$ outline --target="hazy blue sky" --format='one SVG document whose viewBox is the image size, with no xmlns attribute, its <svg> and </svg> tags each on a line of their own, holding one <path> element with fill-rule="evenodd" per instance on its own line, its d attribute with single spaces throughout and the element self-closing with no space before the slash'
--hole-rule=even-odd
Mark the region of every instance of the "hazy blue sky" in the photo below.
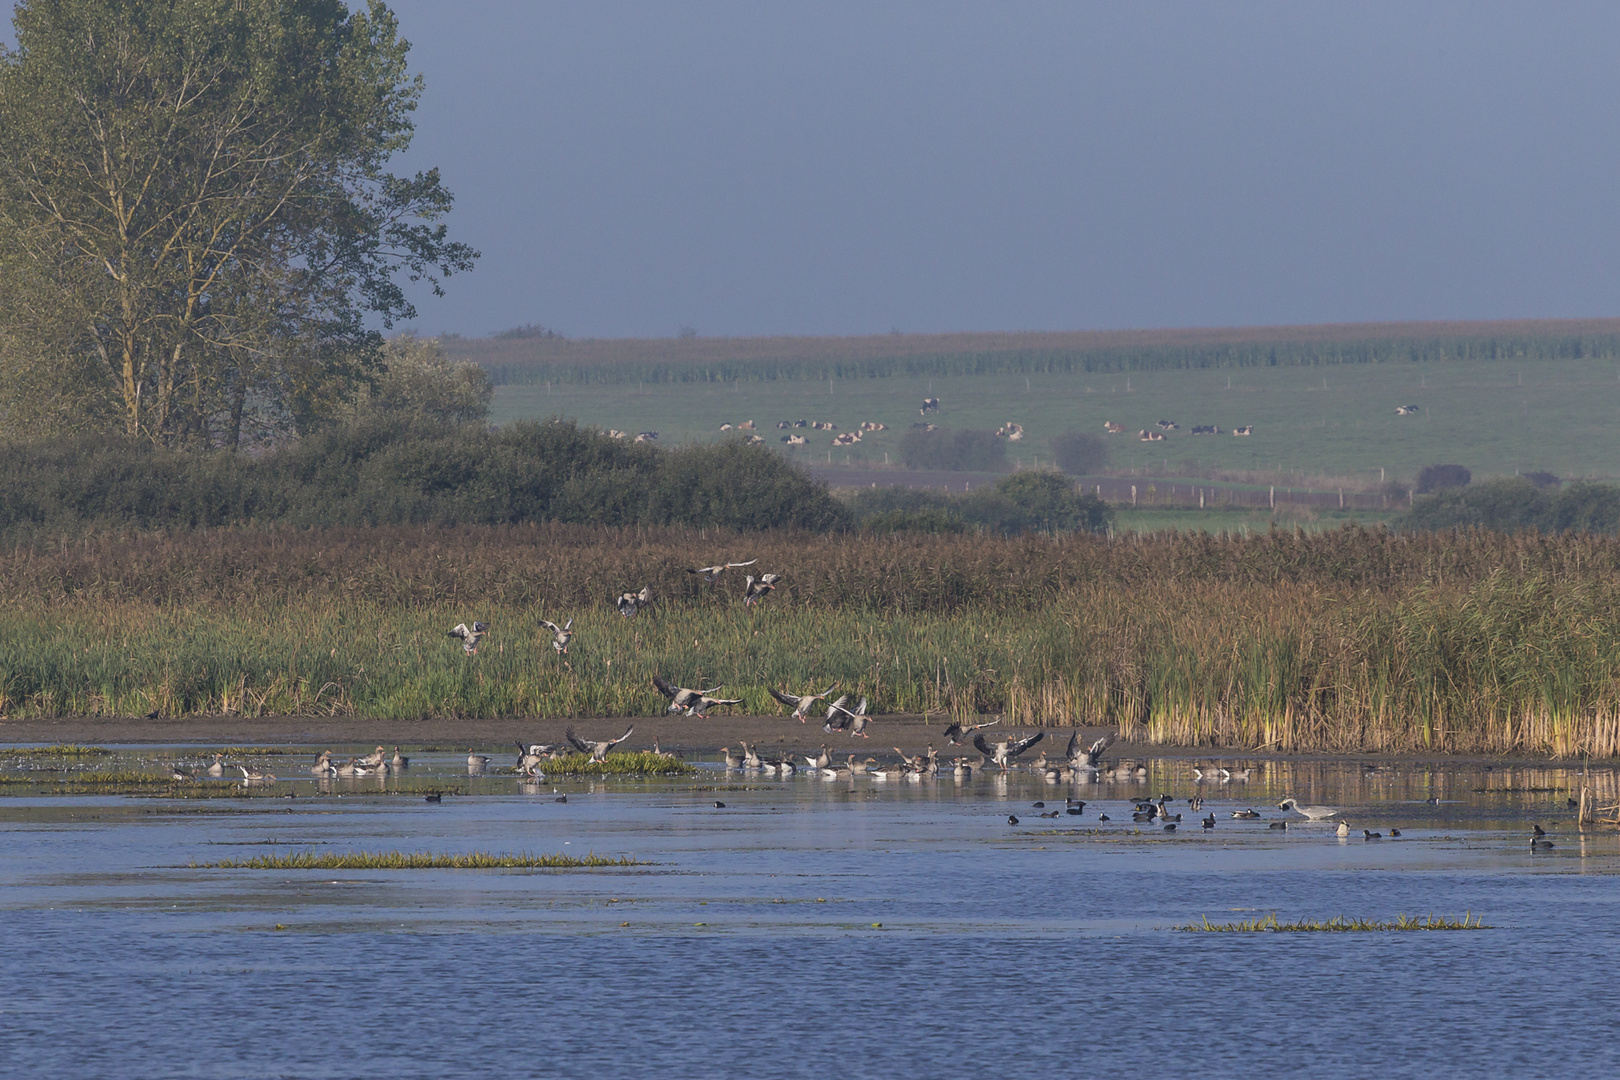
<svg viewBox="0 0 1620 1080">
<path fill-rule="evenodd" d="M 838 3 L 662 3 L 398 0 L 394 5 L 427 86 L 407 167 L 439 164 L 458 199 L 452 229 L 485 253 L 478 269 L 422 303 L 421 330 L 476 334 L 536 321 L 571 336 L 670 335 L 687 323 L 706 335 L 1097 328 L 1372 320 L 1620 314 L 1620 62 L 1620 4 L 1437 3 Z"/>
</svg>

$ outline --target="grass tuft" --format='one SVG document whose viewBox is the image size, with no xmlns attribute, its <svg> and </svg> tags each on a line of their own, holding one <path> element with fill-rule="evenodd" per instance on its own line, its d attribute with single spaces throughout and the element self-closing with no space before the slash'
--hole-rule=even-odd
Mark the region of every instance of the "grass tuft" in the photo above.
<svg viewBox="0 0 1620 1080">
<path fill-rule="evenodd" d="M 603 761 L 594 761 L 586 754 L 572 754 L 545 762 L 541 770 L 549 776 L 671 776 L 690 775 L 697 771 L 695 766 L 680 760 L 646 751 L 626 753 L 611 753 Z"/>
<path fill-rule="evenodd" d="M 309 852 L 263 855 L 245 859 L 227 859 L 214 862 L 188 864 L 191 868 L 210 869 L 414 870 L 419 869 L 495 869 L 518 868 L 569 869 L 639 866 L 653 864 L 627 857 L 605 857 L 591 854 L 581 857 L 567 855 L 499 854 L 480 852 L 457 854 L 389 851 L 385 852 Z"/>
<path fill-rule="evenodd" d="M 113 751 L 100 747 L 75 744 L 59 744 L 45 747 L 8 747 L 0 748 L 0 757 L 79 757 L 110 756 Z"/>
<path fill-rule="evenodd" d="M 1392 921 L 1335 916 L 1325 921 L 1302 919 L 1290 922 L 1279 922 L 1275 913 L 1259 918 L 1232 922 L 1211 924 L 1205 916 L 1198 922 L 1176 927 L 1178 931 L 1189 932 L 1229 933 L 1358 932 L 1471 930 L 1492 929 L 1469 912 L 1459 920 L 1451 917 L 1430 915 L 1419 917 L 1400 914 Z"/>
</svg>

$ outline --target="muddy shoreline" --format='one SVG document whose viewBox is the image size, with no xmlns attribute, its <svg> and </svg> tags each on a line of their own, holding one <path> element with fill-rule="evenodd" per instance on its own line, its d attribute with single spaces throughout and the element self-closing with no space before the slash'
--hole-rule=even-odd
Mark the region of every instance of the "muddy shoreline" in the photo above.
<svg viewBox="0 0 1620 1080">
<path fill-rule="evenodd" d="M 687 756 L 715 755 L 721 746 L 735 746 L 741 740 L 768 750 L 813 751 L 825 743 L 834 754 L 891 755 L 895 746 L 912 753 L 931 743 L 948 756 L 978 757 L 972 747 L 949 747 L 942 737 L 948 718 L 902 714 L 875 718 L 870 739 L 826 734 L 817 720 L 802 724 L 786 716 L 657 717 L 565 719 L 511 718 L 389 720 L 280 715 L 249 718 L 225 715 L 160 718 L 85 716 L 44 719 L 0 719 L 0 746 L 26 744 L 272 746 L 371 747 L 377 745 L 507 751 L 517 743 L 558 742 L 571 725 L 587 738 L 617 737 L 632 722 L 636 731 L 627 744 L 632 749 L 649 749 L 654 743 Z M 1108 757 L 1271 760 L 1284 761 L 1346 760 L 1543 765 L 1571 765 L 1577 761 L 1527 755 L 1496 757 L 1481 754 L 1337 752 L 1282 752 L 1244 747 L 1168 746 L 1120 741 L 1110 751 Z M 1049 726 L 1047 740 L 1061 750 L 1074 728 Z M 1082 738 L 1094 738 L 1110 729 L 1102 726 L 1082 726 Z M 1033 732 L 1034 727 L 999 725 L 990 732 L 1006 729 Z"/>
</svg>

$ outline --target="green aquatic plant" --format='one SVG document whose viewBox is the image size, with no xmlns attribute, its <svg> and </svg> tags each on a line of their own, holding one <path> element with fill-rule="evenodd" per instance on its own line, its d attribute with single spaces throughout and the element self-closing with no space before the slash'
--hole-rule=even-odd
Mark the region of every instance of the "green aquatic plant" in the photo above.
<svg viewBox="0 0 1620 1080">
<path fill-rule="evenodd" d="M 1264 917 L 1225 923 L 1210 923 L 1206 916 L 1199 921 L 1174 928 L 1184 932 L 1240 933 L 1426 931 L 1492 929 L 1468 911 L 1460 920 L 1452 917 L 1431 915 L 1419 917 L 1400 914 L 1392 921 L 1335 916 L 1325 921 L 1302 919 L 1290 922 L 1279 922 L 1274 912 Z"/>
<path fill-rule="evenodd" d="M 678 776 L 696 773 L 696 767 L 681 760 L 648 751 L 626 753 L 611 753 L 603 760 L 593 760 L 586 754 L 572 754 L 544 762 L 541 768 L 547 776 Z"/>
<path fill-rule="evenodd" d="M 46 747 L 0 747 L 0 757 L 79 757 L 110 756 L 113 751 L 100 747 L 75 744 L 60 744 Z"/>
<path fill-rule="evenodd" d="M 459 854 L 390 851 L 386 852 L 308 852 L 256 856 L 246 859 L 228 859 L 205 863 L 189 863 L 189 867 L 198 869 L 363 870 L 472 869 L 539 868 L 544 869 L 571 869 L 640 866 L 652 864 L 626 856 L 608 857 L 591 854 L 581 857 L 567 855 L 501 854 L 478 852 Z"/>
</svg>

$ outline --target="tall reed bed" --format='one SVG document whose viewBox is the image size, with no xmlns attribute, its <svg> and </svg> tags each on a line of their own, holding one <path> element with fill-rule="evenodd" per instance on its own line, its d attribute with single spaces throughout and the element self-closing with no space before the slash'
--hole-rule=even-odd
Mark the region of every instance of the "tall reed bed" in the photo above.
<svg viewBox="0 0 1620 1080">
<path fill-rule="evenodd" d="M 1252 749 L 1620 755 L 1620 545 L 1611 539 L 1463 533 L 1402 538 L 1380 531 L 1108 541 L 1088 539 L 734 537 L 665 530 L 509 529 L 209 533 L 204 536 L 103 538 L 0 557 L 0 709 L 10 715 L 284 713 L 382 716 L 633 716 L 662 711 L 653 673 L 686 685 L 723 685 L 747 713 L 778 713 L 765 688 L 826 686 L 869 697 L 879 712 L 1004 713 L 1014 722 L 1111 724 L 1146 742 Z M 686 567 L 753 556 L 788 583 L 756 608 L 743 608 L 735 570 L 705 586 Z M 661 597 L 649 614 L 624 620 L 609 605 L 612 594 L 650 582 Z M 476 657 L 466 657 L 445 630 L 476 617 L 493 627 Z M 552 653 L 537 617 L 574 618 L 575 639 L 565 660 Z"/>
</svg>

